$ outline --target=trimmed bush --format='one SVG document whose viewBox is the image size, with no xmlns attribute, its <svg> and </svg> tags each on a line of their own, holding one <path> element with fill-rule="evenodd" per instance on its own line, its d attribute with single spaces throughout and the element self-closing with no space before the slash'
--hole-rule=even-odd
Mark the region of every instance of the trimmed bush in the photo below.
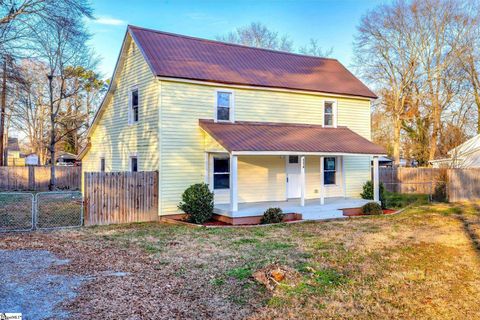
<svg viewBox="0 0 480 320">
<path fill-rule="evenodd" d="M 381 207 L 378 203 L 374 202 L 370 202 L 362 206 L 362 213 L 368 215 L 379 215 L 383 214 L 382 208 Z"/>
<path fill-rule="evenodd" d="M 366 199 L 373 200 L 374 196 L 373 187 L 373 182 L 371 181 L 367 181 L 363 186 L 363 192 L 359 195 L 364 199 Z M 379 193 L 382 210 L 386 208 L 385 197 L 385 191 L 383 183 L 380 182 L 379 187 Z"/>
<path fill-rule="evenodd" d="M 263 224 L 278 223 L 283 221 L 284 217 L 283 211 L 279 208 L 268 208 L 264 213 L 262 218 L 261 219 L 261 224 Z"/>
<path fill-rule="evenodd" d="M 432 196 L 432 200 L 438 202 L 447 202 L 447 186 L 445 181 L 438 181 L 435 186 L 434 192 Z"/>
<path fill-rule="evenodd" d="M 208 184 L 203 183 L 192 185 L 186 189 L 182 195 L 182 201 L 177 207 L 184 212 L 189 215 L 189 221 L 194 223 L 201 224 L 207 221 L 212 218 L 213 214 L 214 204 L 214 195 L 209 189 Z"/>
</svg>

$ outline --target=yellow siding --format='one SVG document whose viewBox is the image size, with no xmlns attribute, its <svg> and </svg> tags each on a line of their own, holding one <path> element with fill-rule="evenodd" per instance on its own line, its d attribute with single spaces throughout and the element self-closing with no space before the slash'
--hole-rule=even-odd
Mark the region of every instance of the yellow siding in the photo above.
<svg viewBox="0 0 480 320">
<path fill-rule="evenodd" d="M 371 178 L 371 172 L 370 165 L 371 159 L 367 156 L 346 156 L 344 159 L 345 165 L 346 193 L 347 197 L 354 197 L 358 198 L 360 193 L 362 192 L 363 184 Z"/>
<path fill-rule="evenodd" d="M 159 83 L 151 72 L 138 47 L 128 37 L 126 45 L 126 55 L 123 64 L 119 66 L 116 89 L 112 96 L 104 107 L 104 111 L 91 136 L 91 148 L 82 160 L 82 171 L 100 171 L 100 158 L 105 157 L 106 171 L 129 171 L 129 157 L 135 153 L 138 158 L 139 171 L 158 170 L 158 109 Z M 128 125 L 129 94 L 131 89 L 134 85 L 139 91 L 139 123 Z"/>
<path fill-rule="evenodd" d="M 319 198 L 321 190 L 320 189 L 320 156 L 306 156 L 306 176 L 305 180 L 306 186 L 306 199 L 312 199 Z M 343 185 L 342 170 L 342 162 L 341 157 L 337 157 L 336 184 L 337 185 L 325 185 L 325 197 L 342 197 L 344 196 L 342 185 Z"/>
<path fill-rule="evenodd" d="M 178 212 L 177 206 L 182 192 L 191 184 L 205 181 L 205 150 L 211 148 L 213 144 L 198 125 L 198 118 L 213 119 L 216 86 L 182 83 L 162 80 L 161 84 L 160 159 L 161 184 L 160 191 L 160 214 L 169 214 Z M 337 100 L 338 126 L 347 126 L 359 134 L 370 139 L 370 102 L 364 99 L 344 98 L 329 98 L 318 95 L 232 88 L 234 92 L 235 121 L 261 121 L 322 124 L 322 107 L 324 99 Z M 285 164 L 270 163 L 277 174 L 274 180 L 280 182 L 275 186 L 265 184 L 272 178 L 266 173 L 267 163 L 259 164 L 255 168 L 254 163 L 239 161 L 239 200 L 260 201 L 255 199 L 273 200 L 267 199 L 267 193 L 274 197 L 280 196 L 282 189 L 285 196 L 285 179 L 279 180 L 284 173 Z M 347 188 L 347 195 L 357 197 L 364 182 L 369 178 L 368 157 L 348 157 L 345 164 L 347 184 L 352 183 Z M 307 176 L 308 185 L 307 197 L 318 197 L 315 192 L 315 179 L 319 180 L 319 173 L 315 173 L 315 160 L 311 160 L 313 164 L 312 170 Z M 245 171 L 247 167 L 254 173 L 247 176 L 266 182 L 261 191 L 253 189 L 250 194 L 241 194 L 252 187 L 259 188 L 260 183 L 248 182 L 242 177 L 242 167 Z M 343 195 L 343 191 L 333 188 L 328 191 L 330 196 Z"/>
</svg>

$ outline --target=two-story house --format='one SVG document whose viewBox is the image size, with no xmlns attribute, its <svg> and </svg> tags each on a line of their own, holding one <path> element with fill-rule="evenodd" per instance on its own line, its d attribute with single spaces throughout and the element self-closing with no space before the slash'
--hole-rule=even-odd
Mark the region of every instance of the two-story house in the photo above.
<svg viewBox="0 0 480 320">
<path fill-rule="evenodd" d="M 178 204 L 185 189 L 194 183 L 207 182 L 215 195 L 215 212 L 226 220 L 236 222 L 246 222 L 248 217 L 261 215 L 269 206 L 282 207 L 286 211 L 303 213 L 304 217 L 315 218 L 321 212 L 339 213 L 338 209 L 361 206 L 364 202 L 358 199 L 364 183 L 371 178 L 371 162 L 373 156 L 374 172 L 378 174 L 378 157 L 385 154 L 384 149 L 371 142 L 370 107 L 375 95 L 337 60 L 242 46 L 129 26 L 123 44 L 110 87 L 88 133 L 90 144 L 81 154 L 84 171 L 159 171 L 159 215 L 179 214 Z M 375 179 L 375 197 L 378 201 L 378 179 Z"/>
</svg>

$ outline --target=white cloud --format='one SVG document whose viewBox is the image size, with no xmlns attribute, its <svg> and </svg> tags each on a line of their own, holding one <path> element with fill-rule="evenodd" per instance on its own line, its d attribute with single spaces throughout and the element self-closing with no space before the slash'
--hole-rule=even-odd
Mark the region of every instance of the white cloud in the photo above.
<svg viewBox="0 0 480 320">
<path fill-rule="evenodd" d="M 93 19 L 94 23 L 103 25 L 118 26 L 126 25 L 127 23 L 127 21 L 110 17 L 106 16 L 98 16 L 94 21 Z"/>
</svg>

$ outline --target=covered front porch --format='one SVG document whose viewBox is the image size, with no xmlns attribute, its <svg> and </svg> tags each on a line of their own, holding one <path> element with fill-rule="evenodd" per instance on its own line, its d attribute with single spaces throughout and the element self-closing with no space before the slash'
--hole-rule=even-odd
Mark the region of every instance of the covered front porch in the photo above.
<svg viewBox="0 0 480 320">
<path fill-rule="evenodd" d="M 347 128 L 327 128 L 311 125 L 242 122 L 232 123 L 219 123 L 207 120 L 200 120 L 200 126 L 205 132 L 205 180 L 215 195 L 215 214 L 235 219 L 242 219 L 261 216 L 265 210 L 271 207 L 280 207 L 284 213 L 302 214 L 302 219 L 313 220 L 343 217 L 342 209 L 359 208 L 369 201 L 360 199 L 363 183 L 374 178 L 374 201 L 379 201 L 378 157 L 383 154 L 382 149 Z M 373 157 L 373 178 L 371 167 Z"/>
<path fill-rule="evenodd" d="M 342 209 L 358 208 L 371 201 L 371 200 L 337 197 L 330 198 L 326 198 L 323 205 L 316 199 L 306 200 L 303 206 L 300 199 L 291 199 L 284 201 L 275 201 L 255 202 L 239 203 L 237 211 L 232 211 L 229 203 L 225 204 L 215 204 L 214 213 L 219 215 L 242 218 L 262 215 L 265 210 L 272 207 L 281 208 L 284 213 L 296 213 L 301 214 L 303 220 L 319 220 L 340 218 L 344 217 Z"/>
</svg>

